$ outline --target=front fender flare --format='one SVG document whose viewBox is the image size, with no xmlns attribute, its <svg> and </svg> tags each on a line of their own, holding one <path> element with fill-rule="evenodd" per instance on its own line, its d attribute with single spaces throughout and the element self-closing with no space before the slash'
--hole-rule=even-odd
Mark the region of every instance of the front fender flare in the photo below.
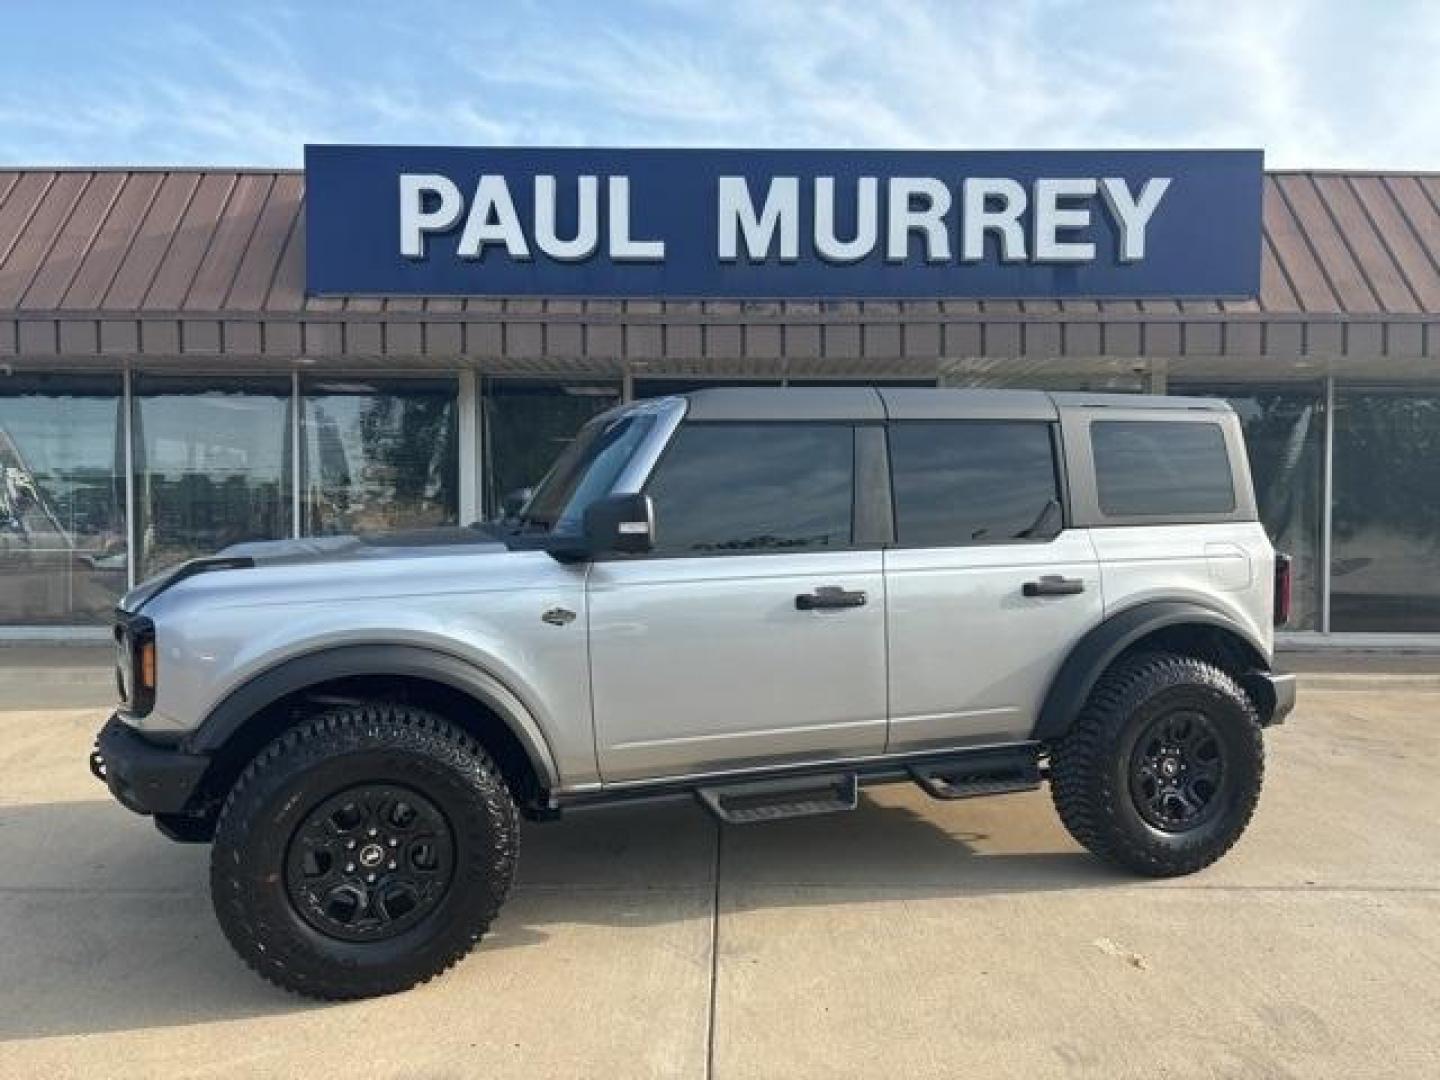
<svg viewBox="0 0 1440 1080">
<path fill-rule="evenodd" d="M 289 658 L 251 677 L 221 700 L 186 741 L 186 751 L 197 754 L 214 754 L 257 713 L 285 696 L 325 682 L 353 676 L 384 675 L 419 678 L 439 683 L 477 699 L 497 715 L 525 749 L 539 778 L 549 789 L 559 788 L 561 781 L 553 754 L 531 712 L 514 692 L 493 676 L 466 659 L 420 646 L 375 644 L 337 646 Z"/>
<path fill-rule="evenodd" d="M 1118 612 L 1090 630 L 1071 651 L 1052 681 L 1039 713 L 1032 737 L 1038 741 L 1050 740 L 1063 735 L 1069 729 L 1099 678 L 1117 657 L 1133 644 L 1153 632 L 1171 626 L 1199 624 L 1218 628 L 1230 634 L 1244 646 L 1257 670 L 1269 671 L 1270 667 L 1265 648 L 1247 629 L 1227 613 L 1192 600 L 1156 600 L 1142 603 Z"/>
</svg>

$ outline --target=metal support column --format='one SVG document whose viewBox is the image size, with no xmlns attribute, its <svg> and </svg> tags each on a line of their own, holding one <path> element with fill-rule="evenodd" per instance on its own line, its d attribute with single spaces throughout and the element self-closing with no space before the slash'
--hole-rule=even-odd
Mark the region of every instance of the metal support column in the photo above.
<svg viewBox="0 0 1440 1080">
<path fill-rule="evenodd" d="M 1321 518 L 1321 531 L 1319 547 L 1321 603 L 1320 631 L 1325 634 L 1331 633 L 1331 552 L 1333 489 L 1333 455 L 1336 402 L 1335 377 L 1327 374 L 1325 385 L 1322 467 Z"/>
<path fill-rule="evenodd" d="M 298 370 L 291 370 L 291 437 L 292 537 L 298 539 L 302 534 L 302 463 L 303 445 L 302 404 Z"/>
<path fill-rule="evenodd" d="M 134 468 L 132 371 L 127 363 L 122 374 L 122 423 L 124 486 L 124 514 L 126 542 L 126 571 L 127 589 L 135 587 L 136 581 L 138 525 Z"/>
<path fill-rule="evenodd" d="M 458 374 L 459 494 L 459 524 L 467 524 L 480 520 L 483 515 L 482 506 L 483 457 L 478 389 L 478 380 L 473 370 L 463 369 Z"/>
</svg>

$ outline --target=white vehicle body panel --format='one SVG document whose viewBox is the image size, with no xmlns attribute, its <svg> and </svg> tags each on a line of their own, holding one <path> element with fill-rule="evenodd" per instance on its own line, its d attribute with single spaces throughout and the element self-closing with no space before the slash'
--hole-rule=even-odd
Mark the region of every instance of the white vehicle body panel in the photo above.
<svg viewBox="0 0 1440 1080">
<path fill-rule="evenodd" d="M 375 644 L 416 646 L 462 658 L 506 687 L 524 705 L 568 787 L 597 781 L 590 713 L 583 564 L 563 564 L 542 551 L 507 551 L 503 547 L 478 545 L 472 553 L 454 547 L 437 553 L 400 553 L 391 558 L 269 565 L 197 575 L 158 596 L 144 610 L 158 625 L 158 692 L 154 709 L 131 724 L 149 734 L 180 733 L 192 729 L 236 688 L 287 659 L 343 646 Z M 578 616 L 564 627 L 541 621 L 542 613 L 562 607 Z"/>
<path fill-rule="evenodd" d="M 1122 526 L 1089 530 L 1098 557 L 1107 615 L 1147 601 L 1161 599 L 1188 599 L 1225 612 L 1268 652 L 1274 647 L 1271 615 L 1273 600 L 1274 550 L 1258 521 L 1188 525 Z"/>
<path fill-rule="evenodd" d="M 1078 639 L 1102 618 L 1103 608 L 1100 574 L 1086 530 L 1069 529 L 1050 542 L 888 550 L 885 554 L 889 651 L 890 753 L 1028 739 L 1051 679 Z M 1057 575 L 1081 581 L 1084 591 L 1073 595 L 1025 597 L 1022 585 L 1044 575 Z"/>
<path fill-rule="evenodd" d="M 884 751 L 886 726 L 885 590 L 880 551 L 607 560 L 595 564 L 588 584 L 596 740 L 602 775 L 607 782 L 744 768 L 778 762 L 866 756 Z M 867 593 L 864 607 L 797 611 L 796 596 L 826 586 Z"/>
</svg>

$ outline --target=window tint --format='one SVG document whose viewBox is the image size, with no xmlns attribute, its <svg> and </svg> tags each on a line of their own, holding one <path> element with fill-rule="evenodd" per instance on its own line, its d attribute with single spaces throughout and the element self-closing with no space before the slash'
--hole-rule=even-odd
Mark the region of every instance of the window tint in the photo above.
<svg viewBox="0 0 1440 1080">
<path fill-rule="evenodd" d="M 1165 421 L 1096 421 L 1090 425 L 1100 507 L 1104 513 L 1117 516 L 1227 513 L 1235 509 L 1233 482 L 1221 426 L 1214 423 Z"/>
<path fill-rule="evenodd" d="M 621 472 L 653 425 L 652 416 L 623 416 L 607 421 L 596 419 L 587 424 L 546 475 L 521 513 L 521 520 L 563 533 L 580 531 L 586 507 L 609 491 Z"/>
<path fill-rule="evenodd" d="M 994 543 L 1052 533 L 1059 525 L 1059 497 L 1049 424 L 1030 422 L 952 421 L 891 424 L 890 443 L 898 543 L 905 545 L 936 546 Z"/>
<path fill-rule="evenodd" d="M 656 506 L 656 552 L 672 555 L 842 549 L 850 544 L 855 440 L 850 426 L 834 424 L 721 424 L 682 425 L 646 487 Z"/>
</svg>

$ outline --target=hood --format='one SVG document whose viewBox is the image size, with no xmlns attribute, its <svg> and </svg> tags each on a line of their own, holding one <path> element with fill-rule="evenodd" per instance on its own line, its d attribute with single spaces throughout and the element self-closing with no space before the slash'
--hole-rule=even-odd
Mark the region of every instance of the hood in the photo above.
<svg viewBox="0 0 1440 1080">
<path fill-rule="evenodd" d="M 147 603 L 185 579 L 205 573 L 251 569 L 259 567 L 341 563 L 359 561 L 410 559 L 506 550 L 506 546 L 493 526 L 477 524 L 464 527 L 449 527 L 385 534 L 363 534 L 249 542 L 232 545 L 213 556 L 191 559 L 151 577 L 127 593 L 118 604 L 120 610 L 130 615 L 139 612 Z"/>
</svg>

